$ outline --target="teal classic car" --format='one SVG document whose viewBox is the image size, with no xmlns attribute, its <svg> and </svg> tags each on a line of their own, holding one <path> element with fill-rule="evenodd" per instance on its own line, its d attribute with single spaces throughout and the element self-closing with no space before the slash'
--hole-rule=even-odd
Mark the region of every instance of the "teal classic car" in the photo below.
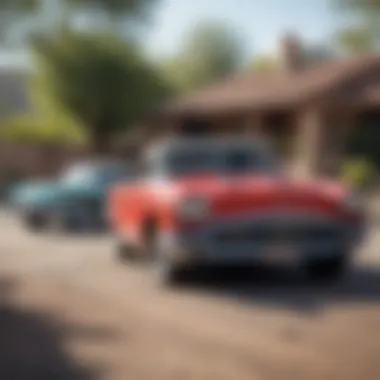
<svg viewBox="0 0 380 380">
<path fill-rule="evenodd" d="M 93 161 L 77 163 L 67 169 L 55 181 L 39 181 L 20 184 L 12 191 L 10 198 L 11 204 L 20 216 L 23 222 L 29 229 L 40 230 L 49 227 L 64 230 L 73 230 L 104 225 L 105 221 L 103 213 L 103 203 L 109 188 L 117 182 L 129 180 L 133 177 L 133 170 L 123 162 L 112 160 L 108 161 Z"/>
</svg>

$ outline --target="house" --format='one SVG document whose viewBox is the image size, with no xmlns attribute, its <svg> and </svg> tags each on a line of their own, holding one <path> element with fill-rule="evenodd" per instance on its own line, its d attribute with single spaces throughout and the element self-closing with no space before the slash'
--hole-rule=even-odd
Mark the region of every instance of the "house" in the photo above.
<svg viewBox="0 0 380 380">
<path fill-rule="evenodd" d="M 263 136 L 269 138 L 298 173 L 306 175 L 336 171 L 342 162 L 348 137 L 356 128 L 363 128 L 377 123 L 380 128 L 380 55 L 373 54 L 347 59 L 338 59 L 306 64 L 303 55 L 302 45 L 295 36 L 288 35 L 281 42 L 281 69 L 267 74 L 254 73 L 242 74 L 225 80 L 180 98 L 152 112 L 145 121 L 146 131 L 161 133 L 200 134 L 216 134 L 231 133 L 249 136 Z"/>
</svg>

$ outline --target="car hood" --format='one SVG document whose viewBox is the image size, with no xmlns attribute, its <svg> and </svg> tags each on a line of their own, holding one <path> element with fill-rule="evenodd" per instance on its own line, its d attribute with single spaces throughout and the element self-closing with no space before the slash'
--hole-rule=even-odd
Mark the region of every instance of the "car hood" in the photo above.
<svg viewBox="0 0 380 380">
<path fill-rule="evenodd" d="M 35 181 L 37 182 L 32 182 L 21 184 L 14 189 L 11 194 L 11 202 L 15 205 L 23 205 L 46 206 L 64 200 L 81 199 L 90 197 L 95 198 L 102 197 L 106 189 L 102 187 L 91 186 L 86 184 L 65 184 L 58 181 Z"/>
<path fill-rule="evenodd" d="M 12 202 L 17 204 L 26 202 L 41 198 L 50 198 L 52 194 L 56 192 L 58 186 L 55 182 L 47 181 L 35 181 L 31 182 L 22 183 L 13 188 L 10 195 Z"/>
<path fill-rule="evenodd" d="M 305 180 L 274 176 L 257 175 L 223 176 L 209 176 L 194 176 L 180 179 L 173 182 L 173 187 L 180 198 L 198 196 L 206 197 L 216 212 L 224 213 L 257 210 L 282 209 L 314 210 L 318 211 L 329 210 L 339 210 L 348 194 L 348 190 L 336 181 L 322 180 Z"/>
</svg>

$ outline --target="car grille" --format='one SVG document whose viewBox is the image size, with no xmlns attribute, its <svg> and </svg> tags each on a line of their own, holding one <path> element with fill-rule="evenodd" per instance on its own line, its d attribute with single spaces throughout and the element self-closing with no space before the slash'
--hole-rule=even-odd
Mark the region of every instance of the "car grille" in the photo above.
<svg viewBox="0 0 380 380">
<path fill-rule="evenodd" d="M 237 229 L 226 228 L 215 232 L 214 237 L 219 243 L 229 243 L 250 242 L 261 243 L 278 241 L 283 242 L 290 241 L 295 242 L 300 241 L 309 241 L 334 240 L 339 239 L 342 235 L 342 231 L 338 228 L 334 226 L 322 226 L 318 225 L 314 226 L 274 226 L 264 226 L 244 227 Z"/>
</svg>

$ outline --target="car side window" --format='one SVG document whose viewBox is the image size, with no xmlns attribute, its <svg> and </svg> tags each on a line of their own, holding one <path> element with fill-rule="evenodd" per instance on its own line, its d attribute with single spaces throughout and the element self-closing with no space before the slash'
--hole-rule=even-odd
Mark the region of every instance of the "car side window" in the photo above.
<svg viewBox="0 0 380 380">
<path fill-rule="evenodd" d="M 237 148 L 233 149 L 229 149 L 225 152 L 224 157 L 224 162 L 227 171 L 232 172 L 268 172 L 273 171 L 276 165 L 274 161 L 271 156 L 267 152 L 260 150 L 251 149 L 243 148 Z"/>
<path fill-rule="evenodd" d="M 246 171 L 259 165 L 261 160 L 257 155 L 254 155 L 252 151 L 239 149 L 235 149 L 230 151 L 225 154 L 225 162 L 228 171 Z"/>
</svg>

